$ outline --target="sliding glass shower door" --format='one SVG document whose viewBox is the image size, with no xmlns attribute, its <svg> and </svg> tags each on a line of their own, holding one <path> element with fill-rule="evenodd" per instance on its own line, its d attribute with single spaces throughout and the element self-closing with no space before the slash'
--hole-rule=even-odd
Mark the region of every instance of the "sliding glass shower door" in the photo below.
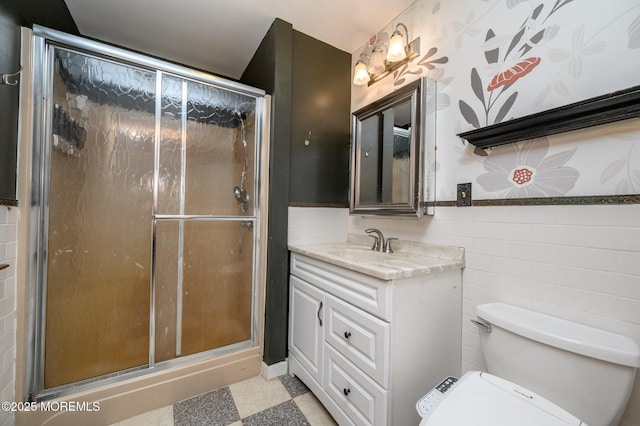
<svg viewBox="0 0 640 426">
<path fill-rule="evenodd" d="M 33 386 L 35 395 L 44 395 L 95 382 L 144 372 L 183 357 L 226 352 L 256 344 L 256 282 L 259 218 L 259 201 L 260 131 L 264 101 L 259 91 L 234 90 L 209 78 L 199 79 L 166 70 L 94 52 L 42 39 L 39 47 L 45 61 L 42 68 L 43 114 L 35 151 L 42 153 L 35 163 L 37 212 L 41 227 L 37 244 L 36 312 Z"/>
</svg>

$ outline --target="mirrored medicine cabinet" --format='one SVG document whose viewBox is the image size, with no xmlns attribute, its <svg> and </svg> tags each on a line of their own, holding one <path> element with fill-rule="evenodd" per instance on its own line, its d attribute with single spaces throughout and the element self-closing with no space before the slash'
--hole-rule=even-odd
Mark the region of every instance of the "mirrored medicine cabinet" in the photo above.
<svg viewBox="0 0 640 426">
<path fill-rule="evenodd" d="M 351 165 L 350 213 L 354 215 L 387 215 L 411 217 L 420 217 L 424 214 L 433 214 L 435 171 L 435 153 L 436 81 L 424 77 L 356 111 L 352 116 L 352 133 L 353 137 Z"/>
</svg>

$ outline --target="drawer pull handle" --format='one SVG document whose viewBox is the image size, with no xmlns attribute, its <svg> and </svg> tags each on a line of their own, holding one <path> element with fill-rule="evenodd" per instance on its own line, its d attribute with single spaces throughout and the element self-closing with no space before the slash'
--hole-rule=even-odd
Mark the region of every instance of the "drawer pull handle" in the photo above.
<svg viewBox="0 0 640 426">
<path fill-rule="evenodd" d="M 344 388 L 343 391 L 344 395 L 347 396 L 349 395 L 351 391 L 350 388 Z"/>
<path fill-rule="evenodd" d="M 322 326 L 323 324 L 323 322 L 321 316 L 321 311 L 323 307 L 323 303 L 324 302 L 320 301 L 319 308 L 317 313 L 317 317 L 319 321 L 319 325 Z"/>
<path fill-rule="evenodd" d="M 344 335 L 345 339 L 349 339 L 351 337 L 351 333 L 347 331 L 343 333 L 345 334 Z"/>
</svg>

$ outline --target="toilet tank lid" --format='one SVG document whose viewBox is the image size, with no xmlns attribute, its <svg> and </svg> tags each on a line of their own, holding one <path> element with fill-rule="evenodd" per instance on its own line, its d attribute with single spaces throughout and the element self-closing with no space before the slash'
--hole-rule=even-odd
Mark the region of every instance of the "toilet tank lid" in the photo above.
<svg viewBox="0 0 640 426">
<path fill-rule="evenodd" d="M 605 361 L 636 368 L 640 367 L 640 349 L 635 341 L 629 337 L 540 313 L 502 303 L 492 303 L 477 305 L 476 312 L 479 317 L 494 325 L 539 342 L 558 348 Z"/>
</svg>

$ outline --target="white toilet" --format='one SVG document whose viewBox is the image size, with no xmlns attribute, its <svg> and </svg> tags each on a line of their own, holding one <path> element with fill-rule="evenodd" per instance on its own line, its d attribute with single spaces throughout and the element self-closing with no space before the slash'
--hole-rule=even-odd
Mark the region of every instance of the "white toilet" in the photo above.
<svg viewBox="0 0 640 426">
<path fill-rule="evenodd" d="M 501 303 L 478 305 L 477 312 L 481 344 L 488 370 L 492 374 L 477 372 L 469 372 L 456 382 L 454 378 L 446 380 L 419 401 L 416 407 L 422 418 L 421 426 L 526 426 L 580 425 L 599 426 L 614 426 L 618 424 L 628 401 L 634 382 L 636 368 L 640 367 L 640 350 L 636 342 L 628 337 Z"/>
</svg>

